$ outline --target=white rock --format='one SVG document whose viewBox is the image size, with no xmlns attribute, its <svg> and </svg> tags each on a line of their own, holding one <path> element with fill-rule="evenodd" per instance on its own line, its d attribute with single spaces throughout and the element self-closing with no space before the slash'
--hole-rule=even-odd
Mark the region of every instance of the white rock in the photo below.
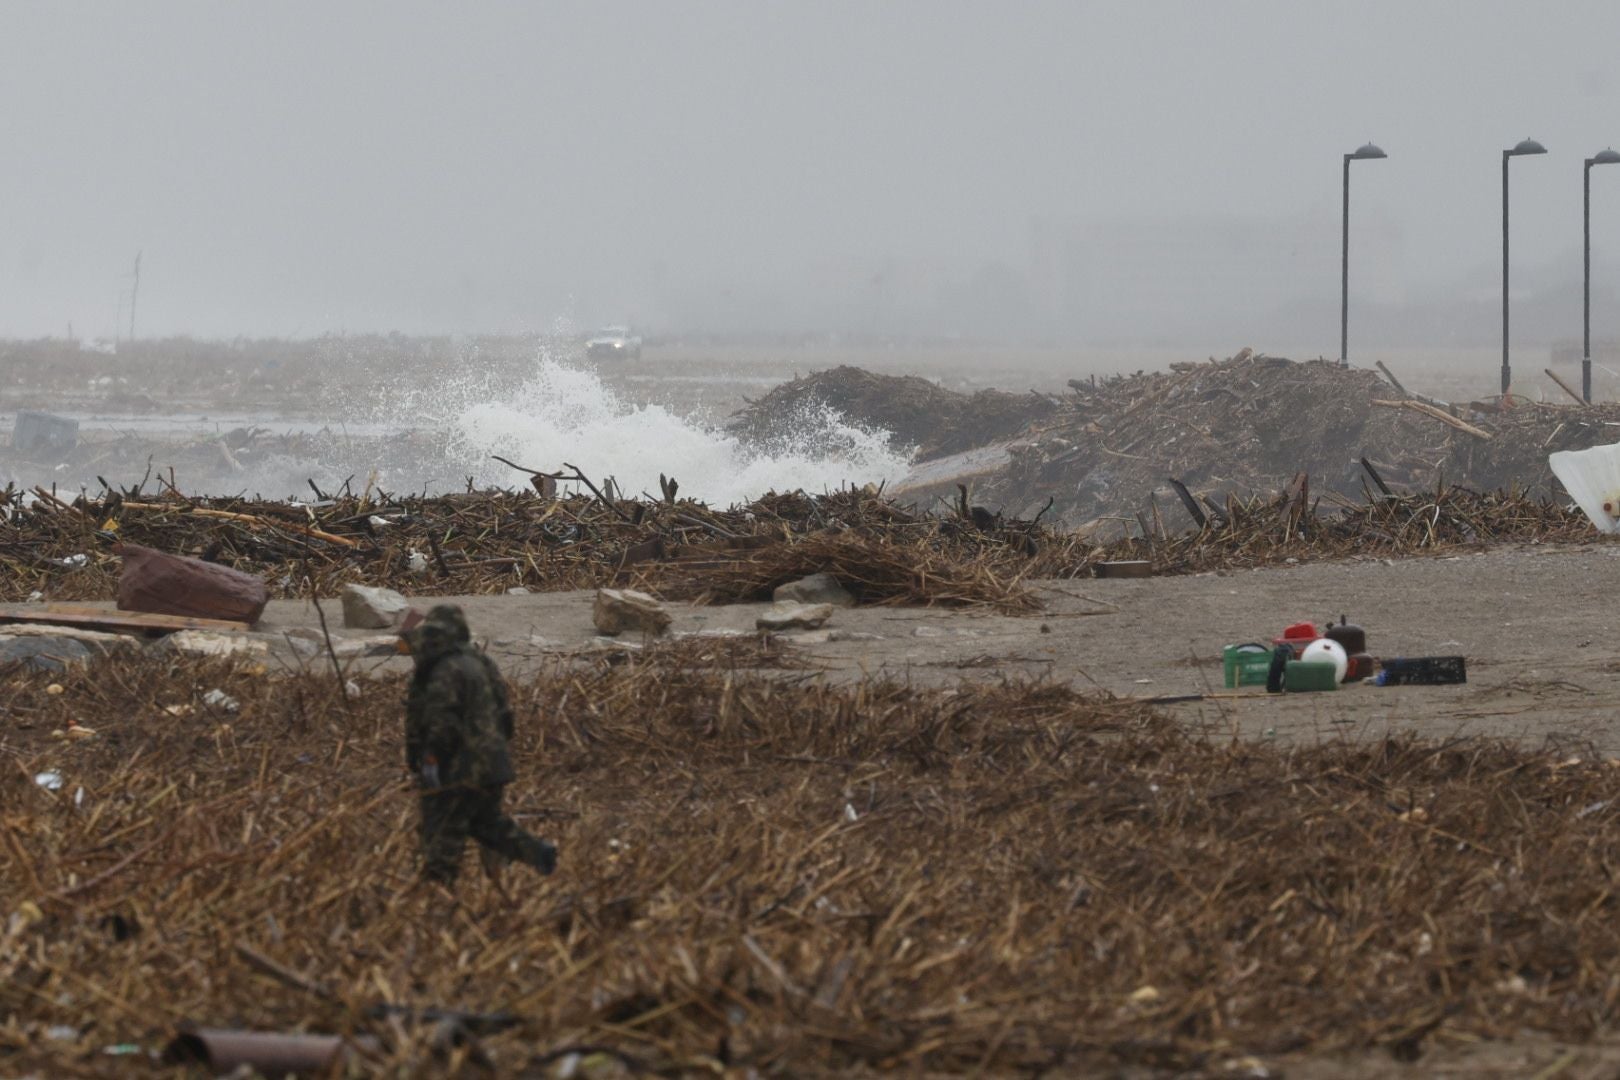
<svg viewBox="0 0 1620 1080">
<path fill-rule="evenodd" d="M 818 629 L 833 616 L 833 605 L 829 603 L 808 605 L 778 605 L 758 617 L 755 625 L 758 630 L 775 631 L 794 629 Z"/>
<path fill-rule="evenodd" d="M 198 630 L 182 630 L 168 635 L 159 642 L 159 647 L 193 656 L 219 657 L 238 656 L 266 656 L 269 651 L 268 641 L 242 634 L 229 634 Z"/>
<path fill-rule="evenodd" d="M 662 635 L 668 628 L 673 619 L 657 600 L 648 594 L 632 590 L 598 589 L 593 610 L 593 621 L 596 629 L 602 634 L 611 636 L 630 631 L 653 635 Z"/>
<path fill-rule="evenodd" d="M 376 635 L 353 639 L 333 639 L 333 650 L 340 659 L 385 657 L 401 654 L 401 638 L 396 635 Z M 320 642 L 317 651 L 324 649 L 324 642 Z"/>
<path fill-rule="evenodd" d="M 774 591 L 773 600 L 778 604 L 829 604 L 840 607 L 853 607 L 856 603 L 854 596 L 830 573 L 817 573 L 777 587 Z"/>
<path fill-rule="evenodd" d="M 402 622 L 409 607 L 409 601 L 401 594 L 391 589 L 353 584 L 344 585 L 341 595 L 345 628 L 384 629 L 395 627 Z"/>
</svg>

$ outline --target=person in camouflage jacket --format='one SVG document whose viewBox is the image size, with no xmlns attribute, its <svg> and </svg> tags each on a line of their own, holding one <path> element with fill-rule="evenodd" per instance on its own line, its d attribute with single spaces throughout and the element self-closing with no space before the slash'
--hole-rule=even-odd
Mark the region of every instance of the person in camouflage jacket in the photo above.
<svg viewBox="0 0 1620 1080">
<path fill-rule="evenodd" d="M 424 621 L 403 635 L 413 655 L 416 670 L 406 697 L 406 764 L 421 785 L 420 832 L 426 877 L 446 883 L 455 880 L 468 836 L 499 857 L 528 864 L 544 874 L 552 873 L 556 860 L 556 847 L 524 831 L 502 810 L 503 788 L 515 778 L 508 744 L 513 734 L 513 717 L 505 684 L 492 660 L 471 644 L 469 629 L 460 607 L 440 604 L 429 611 Z"/>
</svg>

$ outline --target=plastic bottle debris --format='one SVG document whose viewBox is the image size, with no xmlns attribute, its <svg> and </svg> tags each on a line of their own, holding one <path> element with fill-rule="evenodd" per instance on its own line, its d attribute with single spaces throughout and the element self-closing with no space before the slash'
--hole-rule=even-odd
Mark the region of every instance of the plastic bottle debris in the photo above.
<svg viewBox="0 0 1620 1080">
<path fill-rule="evenodd" d="M 203 696 L 202 700 L 205 705 L 231 713 L 237 712 L 240 706 L 238 701 L 217 688 L 210 691 Z"/>
</svg>

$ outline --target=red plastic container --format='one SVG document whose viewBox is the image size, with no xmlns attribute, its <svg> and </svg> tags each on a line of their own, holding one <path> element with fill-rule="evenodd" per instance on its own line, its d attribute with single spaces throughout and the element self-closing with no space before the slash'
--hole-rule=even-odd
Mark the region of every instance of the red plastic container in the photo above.
<svg viewBox="0 0 1620 1080">
<path fill-rule="evenodd" d="M 1314 624 L 1307 622 L 1302 622 L 1288 626 L 1280 637 L 1273 639 L 1273 646 L 1290 646 L 1296 656 L 1300 655 L 1306 646 L 1321 636 Z"/>
</svg>

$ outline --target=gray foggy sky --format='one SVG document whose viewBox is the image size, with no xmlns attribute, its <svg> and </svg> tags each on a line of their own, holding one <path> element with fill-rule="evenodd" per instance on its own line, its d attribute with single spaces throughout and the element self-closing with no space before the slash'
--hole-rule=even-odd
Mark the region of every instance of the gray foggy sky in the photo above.
<svg viewBox="0 0 1620 1080">
<path fill-rule="evenodd" d="M 1620 4 L 1451 2 L 850 2 L 278 3 L 0 3 L 0 335 L 109 334 L 133 254 L 143 249 L 142 335 L 549 329 L 561 315 L 586 323 L 629 316 L 654 329 L 829 329 L 992 332 L 998 324 L 1047 320 L 1075 339 L 1187 334 L 1292 309 L 1330 352 L 1336 345 L 1340 154 L 1373 138 L 1391 159 L 1353 167 L 1353 289 L 1366 303 L 1488 302 L 1498 285 L 1500 149 L 1533 134 L 1552 154 L 1513 166 L 1515 288 L 1578 293 L 1581 158 L 1620 140 Z M 1620 270 L 1620 167 L 1594 173 L 1595 245 Z"/>
</svg>

